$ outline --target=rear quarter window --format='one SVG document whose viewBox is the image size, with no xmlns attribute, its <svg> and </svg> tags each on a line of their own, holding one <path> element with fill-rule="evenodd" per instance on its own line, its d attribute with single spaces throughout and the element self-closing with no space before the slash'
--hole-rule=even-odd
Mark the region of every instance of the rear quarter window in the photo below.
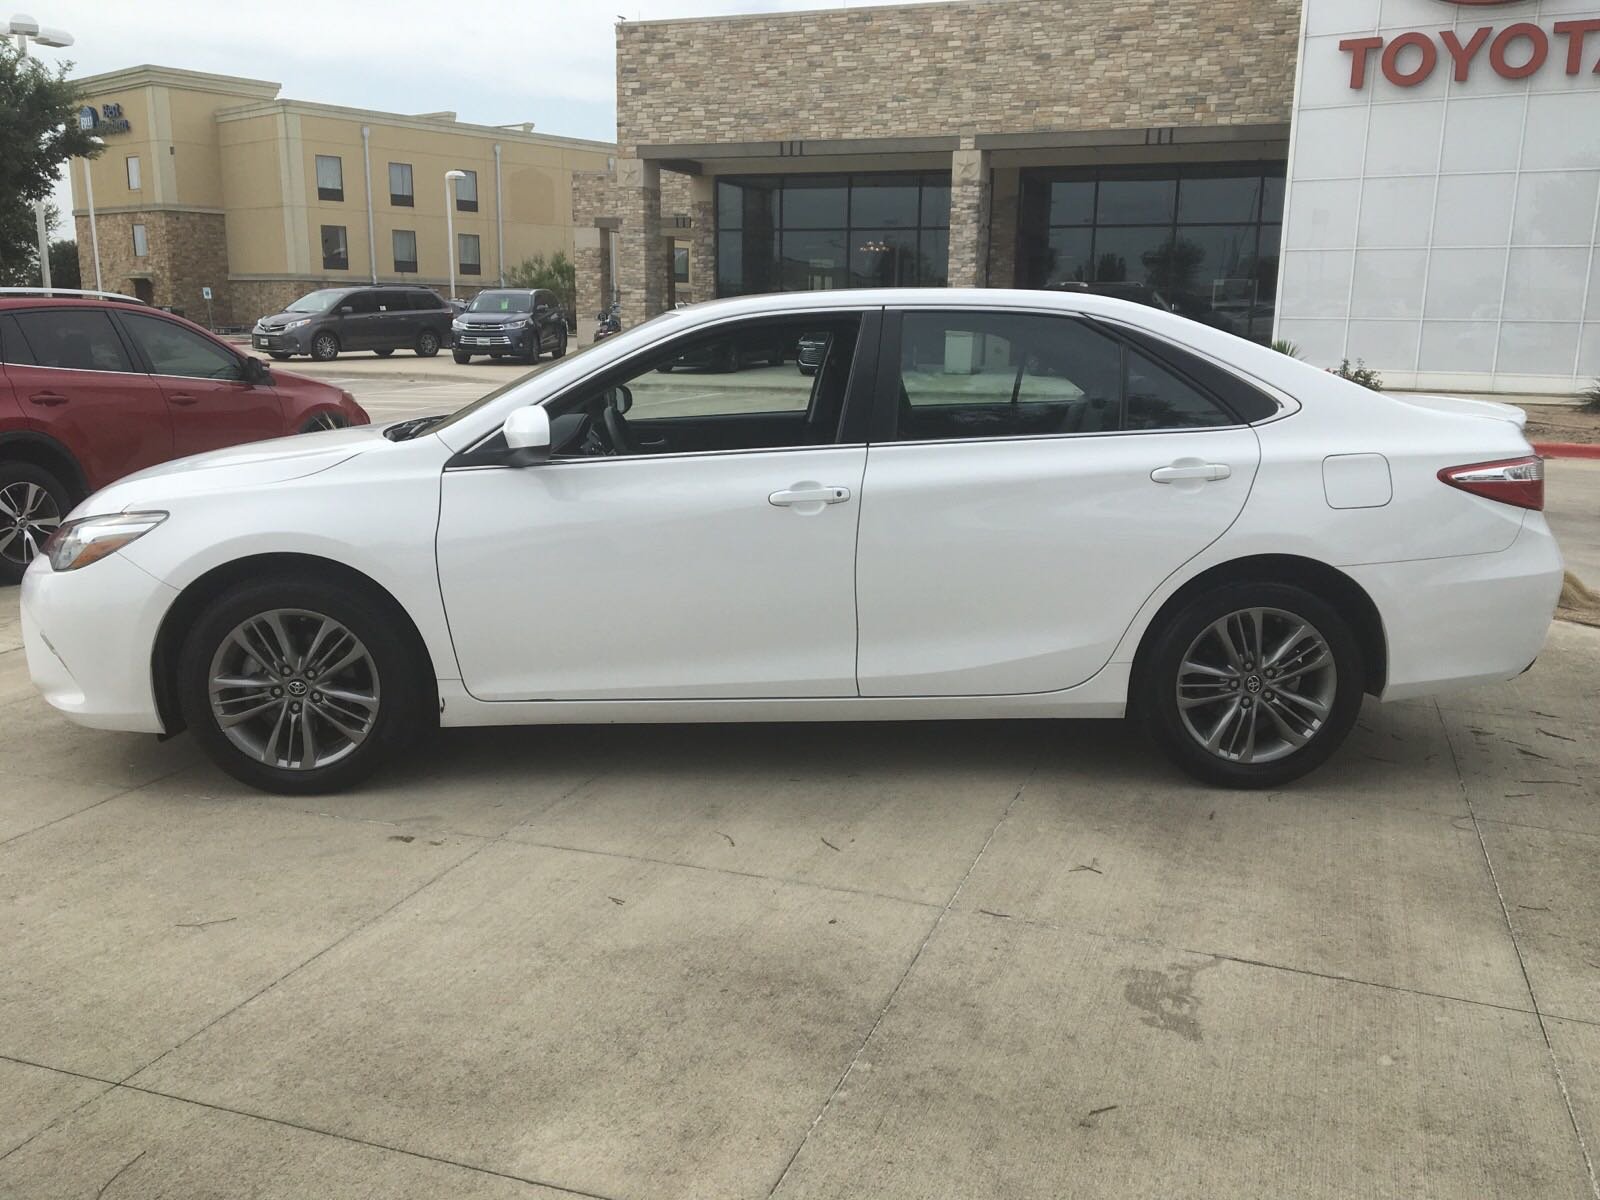
<svg viewBox="0 0 1600 1200">
<path fill-rule="evenodd" d="M 12 317 L 8 314 L 0 314 L 0 362 L 22 365 L 35 365 L 35 359 Z"/>
</svg>

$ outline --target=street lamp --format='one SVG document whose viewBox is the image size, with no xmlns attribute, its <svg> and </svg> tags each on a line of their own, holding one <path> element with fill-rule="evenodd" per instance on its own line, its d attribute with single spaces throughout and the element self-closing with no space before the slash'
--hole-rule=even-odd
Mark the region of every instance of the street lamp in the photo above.
<svg viewBox="0 0 1600 1200">
<path fill-rule="evenodd" d="M 63 48 L 71 46 L 74 40 L 70 33 L 42 26 L 31 16 L 19 13 L 11 16 L 5 32 L 7 36 L 14 38 L 19 52 L 26 58 L 30 39 L 39 45 L 51 48 Z M 45 202 L 41 200 L 34 205 L 38 236 L 41 283 L 44 290 L 50 290 L 51 282 L 48 247 L 48 225 Z"/>
<path fill-rule="evenodd" d="M 100 257 L 98 247 L 97 229 L 91 169 L 92 160 L 86 156 L 83 161 L 83 170 L 86 192 L 89 225 L 95 276 L 96 291 L 103 291 Z M 104 141 L 97 137 L 90 137 L 89 141 L 92 146 L 103 147 Z"/>
<path fill-rule="evenodd" d="M 456 247 L 453 220 L 455 184 L 467 174 L 463 171 L 458 169 L 451 169 L 444 174 L 447 224 L 447 252 L 449 267 L 450 299 L 456 300 Z"/>
</svg>

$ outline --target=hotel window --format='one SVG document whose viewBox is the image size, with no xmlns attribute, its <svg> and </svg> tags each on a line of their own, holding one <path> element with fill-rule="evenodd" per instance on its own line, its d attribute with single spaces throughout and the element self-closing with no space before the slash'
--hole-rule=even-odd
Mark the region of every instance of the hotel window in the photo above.
<svg viewBox="0 0 1600 1200">
<path fill-rule="evenodd" d="M 394 263 L 394 270 L 398 273 L 416 273 L 418 269 L 416 231 L 397 229 L 392 232 L 392 243 Z"/>
<path fill-rule="evenodd" d="M 458 211 L 473 212 L 478 211 L 478 187 L 477 172 L 468 170 L 463 172 L 463 177 L 456 180 L 456 205 Z"/>
<path fill-rule="evenodd" d="M 349 270 L 347 235 L 346 226 L 320 226 L 323 266 L 327 270 Z"/>
<path fill-rule="evenodd" d="M 480 238 L 475 234 L 458 234 L 459 254 L 459 268 L 462 275 L 481 275 Z"/>
<path fill-rule="evenodd" d="M 146 257 L 148 253 L 148 247 L 146 226 L 141 223 L 134 223 L 132 227 L 133 254 L 137 257 Z"/>
<path fill-rule="evenodd" d="M 689 250 L 684 247 L 673 247 L 673 276 L 674 282 L 683 283 L 689 282 Z"/>
<path fill-rule="evenodd" d="M 390 202 L 392 206 L 414 207 L 413 167 L 410 163 L 388 163 Z"/>
<path fill-rule="evenodd" d="M 315 163 L 318 198 L 322 200 L 340 201 L 344 199 L 342 176 L 342 160 L 337 156 L 316 155 Z"/>
<path fill-rule="evenodd" d="M 141 190 L 141 165 L 139 156 L 129 156 L 125 159 L 127 184 L 129 190 L 134 191 Z"/>
</svg>

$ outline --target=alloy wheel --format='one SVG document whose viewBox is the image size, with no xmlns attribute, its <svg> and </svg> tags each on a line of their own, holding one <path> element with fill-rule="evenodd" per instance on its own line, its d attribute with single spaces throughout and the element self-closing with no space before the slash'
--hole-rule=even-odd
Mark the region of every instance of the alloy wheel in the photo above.
<svg viewBox="0 0 1600 1200">
<path fill-rule="evenodd" d="M 317 432 L 343 428 L 344 424 L 342 420 L 331 412 L 322 412 L 309 419 L 304 427 L 303 432 Z"/>
<path fill-rule="evenodd" d="M 49 535 L 61 524 L 62 514 L 56 500 L 47 489 L 35 482 L 19 480 L 0 488 L 0 555 L 11 562 L 26 566 L 38 555 Z"/>
<path fill-rule="evenodd" d="M 271 609 L 244 620 L 225 637 L 213 655 L 209 675 L 209 705 L 220 730 L 234 746 L 253 759 L 275 768 L 305 771 L 329 766 L 348 756 L 370 736 L 380 709 L 379 675 L 371 654 L 353 632 L 328 616 L 302 609 Z"/>
<path fill-rule="evenodd" d="M 1258 607 L 1235 611 L 1211 623 L 1197 635 L 1182 658 L 1176 684 L 1177 708 L 1184 728 L 1205 751 L 1223 760 L 1240 763 L 1265 763 L 1282 759 L 1303 748 L 1317 735 L 1332 712 L 1338 681 L 1333 653 L 1325 637 L 1309 621 L 1285 610 Z"/>
</svg>

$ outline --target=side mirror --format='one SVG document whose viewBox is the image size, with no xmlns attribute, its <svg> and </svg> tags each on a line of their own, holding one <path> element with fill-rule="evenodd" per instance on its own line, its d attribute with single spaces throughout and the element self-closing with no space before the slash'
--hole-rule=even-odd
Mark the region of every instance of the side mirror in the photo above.
<svg viewBox="0 0 1600 1200">
<path fill-rule="evenodd" d="M 264 385 L 271 382 L 271 375 L 267 364 L 258 358 L 246 357 L 243 361 L 243 378 L 246 383 L 252 385 Z"/>
<path fill-rule="evenodd" d="M 532 405 L 516 409 L 508 417 L 502 429 L 509 451 L 508 464 L 515 467 L 526 467 L 547 461 L 551 453 L 551 433 L 549 415 L 544 406 Z"/>
</svg>

